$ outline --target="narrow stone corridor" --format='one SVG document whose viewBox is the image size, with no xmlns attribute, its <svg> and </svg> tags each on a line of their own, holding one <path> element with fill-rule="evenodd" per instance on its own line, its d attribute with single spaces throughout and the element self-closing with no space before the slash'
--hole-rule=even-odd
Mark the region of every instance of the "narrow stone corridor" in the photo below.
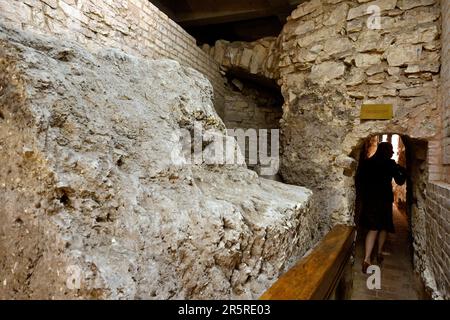
<svg viewBox="0 0 450 320">
<path fill-rule="evenodd" d="M 370 275 L 364 275 L 361 270 L 361 265 L 364 254 L 364 239 L 360 239 L 357 243 L 355 262 L 353 266 L 353 276 L 354 278 L 352 300 L 413 300 L 426 299 L 423 288 L 418 277 L 414 272 L 412 262 L 412 250 L 409 238 L 408 223 L 407 216 L 398 210 L 394 204 L 394 221 L 396 233 L 392 234 L 388 234 L 384 250 L 385 254 L 384 261 L 381 266 L 381 290 L 368 290 L 366 282 Z"/>
</svg>

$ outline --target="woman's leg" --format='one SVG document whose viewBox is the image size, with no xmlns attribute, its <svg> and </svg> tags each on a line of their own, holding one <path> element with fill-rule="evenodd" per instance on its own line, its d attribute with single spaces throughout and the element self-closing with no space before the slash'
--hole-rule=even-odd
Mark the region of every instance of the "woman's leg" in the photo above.
<svg viewBox="0 0 450 320">
<path fill-rule="evenodd" d="M 371 254 L 377 237 L 378 231 L 374 230 L 370 230 L 367 234 L 365 244 L 365 256 L 364 261 L 370 264 L 371 264 Z"/>
<path fill-rule="evenodd" d="M 387 231 L 385 230 L 383 230 L 379 232 L 378 243 L 378 255 L 381 255 L 383 251 L 383 247 L 386 239 L 387 237 Z"/>
</svg>

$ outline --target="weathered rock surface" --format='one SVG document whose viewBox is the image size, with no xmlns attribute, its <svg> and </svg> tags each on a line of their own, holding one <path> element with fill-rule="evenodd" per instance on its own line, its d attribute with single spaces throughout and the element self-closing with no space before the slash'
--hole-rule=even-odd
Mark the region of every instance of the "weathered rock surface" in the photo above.
<svg viewBox="0 0 450 320">
<path fill-rule="evenodd" d="M 0 27 L 0 189 L 0 298 L 140 298 L 149 299 L 188 298 L 257 298 L 291 262 L 311 247 L 316 237 L 314 215 L 310 213 L 311 190 L 261 179 L 242 166 L 175 165 L 172 159 L 180 144 L 178 133 L 181 128 L 192 129 L 195 122 L 223 133 L 225 128 L 212 106 L 212 87 L 201 74 L 169 60 L 143 60 L 111 49 L 92 54 L 77 45 L 27 33 L 17 33 Z"/>
<path fill-rule="evenodd" d="M 399 8 L 403 10 L 411 9 L 417 7 L 422 6 L 426 6 L 431 5 L 436 3 L 436 0 L 399 0 L 398 5 Z"/>
<path fill-rule="evenodd" d="M 250 74 L 262 76 L 269 78 L 276 78 L 279 76 L 275 74 L 279 58 L 275 50 L 275 42 L 276 38 L 268 37 L 250 43 L 244 42 L 230 42 L 223 40 L 218 40 L 213 47 L 203 46 L 203 50 L 222 66 L 228 69 L 242 69 L 248 71 Z M 305 25 L 306 31 L 301 31 L 301 27 L 297 32 L 307 32 L 309 27 Z"/>
<path fill-rule="evenodd" d="M 351 20 L 365 15 L 369 15 L 368 8 L 372 6 L 378 6 L 381 11 L 390 10 L 394 9 L 396 5 L 397 1 L 398 0 L 377 0 L 350 9 L 348 13 L 347 20 Z"/>
<path fill-rule="evenodd" d="M 312 67 L 310 79 L 315 83 L 319 83 L 323 84 L 333 79 L 341 77 L 345 71 L 345 67 L 343 63 L 330 62 L 328 61 L 321 64 L 315 65 Z"/>
<path fill-rule="evenodd" d="M 292 12 L 291 17 L 293 19 L 297 19 L 309 14 L 319 9 L 321 9 L 321 0 L 312 0 L 303 3 L 298 6 L 297 9 Z"/>
</svg>

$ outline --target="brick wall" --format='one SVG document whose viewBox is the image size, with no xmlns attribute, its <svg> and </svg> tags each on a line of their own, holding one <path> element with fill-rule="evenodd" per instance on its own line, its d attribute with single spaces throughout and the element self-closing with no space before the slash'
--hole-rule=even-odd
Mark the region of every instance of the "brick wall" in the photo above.
<svg viewBox="0 0 450 320">
<path fill-rule="evenodd" d="M 281 108 L 267 107 L 259 105 L 252 100 L 244 96 L 235 95 L 233 96 L 226 96 L 224 105 L 225 109 L 223 118 L 225 125 L 229 128 L 275 129 L 279 129 L 279 122 L 282 116 L 282 112 Z"/>
<path fill-rule="evenodd" d="M 442 84 L 442 115 L 443 121 L 442 140 L 442 159 L 443 163 L 442 170 L 442 180 L 450 184 L 450 0 L 442 0 L 442 19 L 443 23 L 442 32 L 442 66 L 441 70 Z"/>
<path fill-rule="evenodd" d="M 450 299 L 450 189 L 449 184 L 437 182 L 428 184 L 427 193 L 427 199 L 426 236 L 427 234 L 426 244 L 430 265 L 439 291 L 448 299 Z"/>
<path fill-rule="evenodd" d="M 223 100 L 224 83 L 219 71 L 219 65 L 197 46 L 194 38 L 147 0 L 4 0 L 0 0 L 0 22 L 27 30 L 32 30 L 43 33 L 60 35 L 67 39 L 74 40 L 94 50 L 100 46 L 119 48 L 128 53 L 156 59 L 161 58 L 168 58 L 176 60 L 203 73 L 211 82 L 215 90 L 216 106 L 220 111 Z"/>
<path fill-rule="evenodd" d="M 429 143 L 429 156 L 430 180 L 427 186 L 427 191 L 426 210 L 427 214 L 426 221 L 426 244 L 430 266 L 437 285 L 437 288 L 445 298 L 450 299 L 450 110 L 450 0 L 441 0 L 442 12 L 442 51 L 441 84 L 442 126 L 441 134 L 437 136 L 435 140 Z"/>
<path fill-rule="evenodd" d="M 223 119 L 227 128 L 238 128 L 271 129 L 279 129 L 279 122 L 282 116 L 282 103 L 275 105 L 272 104 L 262 98 L 263 93 L 257 91 L 252 94 L 247 93 L 243 94 L 239 92 L 232 92 L 230 91 L 225 94 L 225 100 L 224 104 L 225 108 Z"/>
</svg>

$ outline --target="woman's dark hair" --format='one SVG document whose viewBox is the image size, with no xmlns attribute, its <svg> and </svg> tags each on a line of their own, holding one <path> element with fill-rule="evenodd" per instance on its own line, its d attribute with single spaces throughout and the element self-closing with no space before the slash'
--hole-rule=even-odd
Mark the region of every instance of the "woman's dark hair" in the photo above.
<svg viewBox="0 0 450 320">
<path fill-rule="evenodd" d="M 374 157 L 382 159 L 389 159 L 392 157 L 393 153 L 393 147 L 391 143 L 387 142 L 382 142 L 378 144 L 376 154 L 375 152 Z"/>
</svg>

